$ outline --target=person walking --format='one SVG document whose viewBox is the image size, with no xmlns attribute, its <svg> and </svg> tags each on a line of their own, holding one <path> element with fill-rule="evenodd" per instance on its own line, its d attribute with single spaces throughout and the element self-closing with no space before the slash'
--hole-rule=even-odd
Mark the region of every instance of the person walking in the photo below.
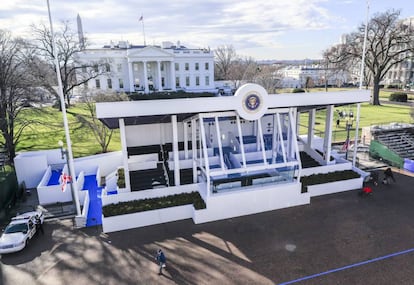
<svg viewBox="0 0 414 285">
<path fill-rule="evenodd" d="M 391 169 L 392 168 L 388 168 L 384 171 L 384 175 L 383 184 L 389 184 L 391 183 L 391 179 L 395 184 L 396 180 Z"/>
<path fill-rule="evenodd" d="M 162 275 L 162 269 L 166 267 L 166 258 L 164 252 L 160 249 L 158 249 L 156 257 L 156 259 L 159 265 L 159 273 L 157 274 Z"/>
<path fill-rule="evenodd" d="M 44 235 L 44 231 L 43 226 L 41 220 L 37 215 L 36 218 L 36 227 L 38 232 L 39 230 L 42 234 L 43 235 Z"/>
</svg>

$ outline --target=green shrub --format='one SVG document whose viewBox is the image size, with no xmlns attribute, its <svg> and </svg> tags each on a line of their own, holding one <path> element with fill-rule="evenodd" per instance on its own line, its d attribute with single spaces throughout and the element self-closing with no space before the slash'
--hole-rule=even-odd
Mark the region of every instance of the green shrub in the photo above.
<svg viewBox="0 0 414 285">
<path fill-rule="evenodd" d="M 390 101 L 401 102 L 407 102 L 407 100 L 408 98 L 406 93 L 400 92 L 395 92 L 390 94 L 389 99 Z"/>
<path fill-rule="evenodd" d="M 217 94 L 213 93 L 207 92 L 199 92 L 201 93 L 195 92 L 175 91 L 171 91 L 169 92 L 153 92 L 149 94 L 141 94 L 133 93 L 129 94 L 129 98 L 134 101 L 143 100 L 152 100 L 171 99 L 187 98 L 202 97 L 213 97 Z"/>
<path fill-rule="evenodd" d="M 105 217 L 134 213 L 177 206 L 192 204 L 196 210 L 205 209 L 206 207 L 205 203 L 198 192 L 192 192 L 190 193 L 185 193 L 166 196 L 162 197 L 145 199 L 129 201 L 125 202 L 120 202 L 116 204 L 110 204 L 102 207 L 102 212 Z"/>
<path fill-rule="evenodd" d="M 305 93 L 305 90 L 302 88 L 294 88 L 292 91 L 292 93 Z"/>
<path fill-rule="evenodd" d="M 338 181 L 352 179 L 361 177 L 359 176 L 361 175 L 351 170 L 345 170 L 343 171 L 338 171 L 321 174 L 315 174 L 301 177 L 302 189 L 301 193 L 306 193 L 307 191 L 307 186 L 320 184 Z"/>
<path fill-rule="evenodd" d="M 124 168 L 119 168 L 117 171 L 118 180 L 117 181 L 117 186 L 120 188 L 124 188 L 126 187 L 125 182 L 125 175 Z"/>
</svg>

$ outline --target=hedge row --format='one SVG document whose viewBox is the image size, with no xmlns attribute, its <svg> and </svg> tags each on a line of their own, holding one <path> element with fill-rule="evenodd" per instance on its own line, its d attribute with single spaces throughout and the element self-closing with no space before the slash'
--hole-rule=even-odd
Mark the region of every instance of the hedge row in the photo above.
<svg viewBox="0 0 414 285">
<path fill-rule="evenodd" d="M 408 98 L 407 94 L 402 92 L 395 92 L 390 94 L 389 99 L 390 101 L 399 102 L 407 102 Z"/>
<path fill-rule="evenodd" d="M 193 204 L 195 209 L 197 210 L 206 208 L 206 204 L 198 192 L 192 192 L 190 193 L 185 193 L 166 196 L 162 197 L 145 199 L 122 202 L 106 205 L 102 207 L 102 212 L 104 217 L 107 217 L 121 215 L 134 213 L 152 210 L 184 205 Z"/>
<path fill-rule="evenodd" d="M 129 98 L 134 101 L 145 100 L 151 100 L 170 99 L 188 98 L 203 97 L 213 97 L 217 95 L 215 93 L 205 92 L 196 93 L 198 92 L 173 91 L 169 91 L 171 92 L 153 92 L 149 94 L 139 94 L 133 93 L 129 94 Z"/>
<path fill-rule="evenodd" d="M 300 88 L 294 88 L 292 91 L 292 93 L 305 93 L 306 91 L 304 89 Z"/>
<path fill-rule="evenodd" d="M 321 174 L 315 174 L 301 177 L 302 188 L 301 192 L 306 194 L 307 190 L 307 186 L 320 184 L 339 181 L 352 179 L 361 177 L 359 176 L 361 175 L 357 173 L 352 170 L 346 170 L 342 171 L 338 171 Z"/>
</svg>

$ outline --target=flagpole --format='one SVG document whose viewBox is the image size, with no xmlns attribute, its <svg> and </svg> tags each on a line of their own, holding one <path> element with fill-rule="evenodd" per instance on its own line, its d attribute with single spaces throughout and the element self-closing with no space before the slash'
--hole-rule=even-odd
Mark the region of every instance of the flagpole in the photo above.
<svg viewBox="0 0 414 285">
<path fill-rule="evenodd" d="M 144 46 L 146 46 L 145 30 L 144 23 L 144 19 L 142 14 L 140 18 L 140 19 L 142 22 L 142 27 L 144 42 Z"/>
<path fill-rule="evenodd" d="M 66 110 L 65 102 L 63 94 L 63 90 L 61 76 L 57 54 L 56 46 L 50 9 L 49 0 L 47 0 L 47 4 L 49 20 L 51 36 L 52 40 L 53 56 L 55 61 L 55 65 L 57 77 L 58 85 L 58 90 L 61 106 L 66 139 L 67 149 L 67 155 L 68 155 L 67 159 L 69 170 L 72 176 L 73 175 L 71 184 L 72 186 L 72 192 L 73 198 L 75 202 L 77 216 L 80 216 L 81 214 L 79 199 L 77 188 L 76 177 L 76 173 L 74 167 L 73 155 L 72 150 L 67 117 Z"/>
<path fill-rule="evenodd" d="M 364 35 L 363 48 L 361 62 L 360 79 L 359 86 L 359 90 L 362 90 L 365 62 L 366 51 L 367 41 L 368 26 L 369 16 L 369 0 L 367 0 L 366 3 L 366 19 Z M 359 124 L 360 116 L 360 109 L 361 103 L 357 103 L 357 114 L 355 134 L 355 139 L 353 157 L 352 164 L 355 168 L 358 149 Z"/>
<path fill-rule="evenodd" d="M 367 41 L 368 26 L 369 14 L 369 0 L 367 0 L 366 3 L 367 7 L 366 8 L 366 19 L 364 35 L 363 47 L 361 63 L 359 86 L 359 89 L 362 90 L 363 81 L 365 62 L 366 49 Z"/>
</svg>

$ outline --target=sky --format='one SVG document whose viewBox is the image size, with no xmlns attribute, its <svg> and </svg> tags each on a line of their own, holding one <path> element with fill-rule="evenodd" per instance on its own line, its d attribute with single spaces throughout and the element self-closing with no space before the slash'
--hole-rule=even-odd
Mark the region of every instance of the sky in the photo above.
<svg viewBox="0 0 414 285">
<path fill-rule="evenodd" d="M 232 45 L 239 55 L 251 57 L 257 60 L 320 59 L 324 50 L 339 42 L 341 35 L 355 31 L 366 20 L 367 0 L 203 0 L 150 0 L 49 0 L 55 30 L 62 21 L 70 21 L 75 29 L 77 13 L 81 16 L 84 33 L 92 47 L 101 46 L 110 42 L 126 41 L 138 45 L 144 44 L 144 34 L 146 45 L 160 45 L 165 41 L 181 44 L 189 48 L 215 48 L 225 45 Z M 0 29 L 8 30 L 15 36 L 30 37 L 30 24 L 48 23 L 47 0 L 3 0 L 0 6 Z M 407 0 L 369 0 L 369 17 L 390 9 L 401 9 L 401 18 L 414 17 L 414 2 Z M 139 21 L 142 15 L 143 21 Z"/>
</svg>

